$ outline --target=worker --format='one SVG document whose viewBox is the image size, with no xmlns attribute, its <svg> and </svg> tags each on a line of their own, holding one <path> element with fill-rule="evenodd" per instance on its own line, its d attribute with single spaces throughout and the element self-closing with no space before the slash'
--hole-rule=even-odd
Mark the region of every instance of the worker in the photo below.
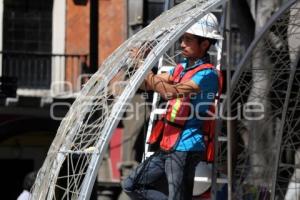
<svg viewBox="0 0 300 200">
<path fill-rule="evenodd" d="M 156 75 L 152 71 L 147 75 L 144 81 L 144 87 L 159 93 L 164 99 L 168 100 L 168 104 L 167 111 L 155 125 L 147 142 L 151 145 L 159 144 L 159 149 L 151 156 L 139 165 L 122 183 L 123 189 L 131 199 L 178 200 L 189 200 L 192 198 L 195 169 L 198 163 L 203 159 L 206 146 L 204 136 L 202 129 L 203 121 L 203 117 L 207 115 L 207 111 L 210 103 L 213 103 L 218 91 L 219 83 L 218 72 L 210 62 L 208 51 L 211 45 L 215 44 L 216 40 L 221 40 L 222 36 L 218 32 L 218 22 L 216 17 L 211 12 L 203 17 L 184 33 L 180 40 L 180 45 L 182 49 L 183 62 L 170 72 Z M 163 182 L 165 179 L 167 183 L 167 192 L 161 191 L 156 185 Z"/>
</svg>

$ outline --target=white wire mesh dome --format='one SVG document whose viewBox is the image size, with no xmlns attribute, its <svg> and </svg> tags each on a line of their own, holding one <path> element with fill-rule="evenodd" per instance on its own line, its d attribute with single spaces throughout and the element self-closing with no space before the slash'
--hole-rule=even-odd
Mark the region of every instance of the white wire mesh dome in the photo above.
<svg viewBox="0 0 300 200">
<path fill-rule="evenodd" d="M 299 180 L 299 146 L 300 86 L 299 60 L 300 32 L 300 7 L 296 0 L 291 0 L 277 12 L 249 48 L 244 58 L 236 69 L 232 80 L 231 107 L 232 115 L 242 116 L 234 120 L 236 127 L 233 134 L 237 136 L 236 152 L 234 156 L 233 181 L 233 199 L 245 199 L 249 193 L 256 194 L 258 198 L 264 199 L 275 198 L 283 199 L 294 192 Z M 97 173 L 113 131 L 124 113 L 126 106 L 148 72 L 163 54 L 172 62 L 172 57 L 165 53 L 184 32 L 203 16 L 222 4 L 226 0 L 186 0 L 160 16 L 147 27 L 122 44 L 103 64 L 87 83 L 63 120 L 59 128 L 43 165 L 39 172 L 33 191 L 32 199 L 88 199 Z M 139 48 L 138 56 L 145 57 L 143 67 L 135 68 L 139 63 L 129 56 L 132 48 Z M 241 106 L 250 106 L 247 115 L 239 112 Z M 116 79 L 126 80 L 123 84 L 113 85 Z M 263 108 L 262 112 L 253 112 L 253 110 Z"/>
<path fill-rule="evenodd" d="M 113 131 L 116 127 L 126 107 L 126 103 L 135 92 L 148 72 L 158 60 L 179 37 L 186 30 L 200 18 L 225 1 L 219 0 L 187 0 L 163 14 L 155 20 L 148 26 L 125 42 L 106 59 L 98 71 L 91 78 L 81 92 L 79 97 L 76 99 L 65 118 L 63 119 L 43 165 L 39 172 L 34 186 L 32 199 L 88 199 L 99 167 Z M 137 70 L 135 66 L 139 64 L 134 59 L 130 58 L 130 50 L 134 48 L 139 48 L 139 56 L 143 57 L 150 48 L 151 50 L 145 59 L 143 66 Z M 113 88 L 113 79 L 121 76 L 127 83 Z"/>
</svg>

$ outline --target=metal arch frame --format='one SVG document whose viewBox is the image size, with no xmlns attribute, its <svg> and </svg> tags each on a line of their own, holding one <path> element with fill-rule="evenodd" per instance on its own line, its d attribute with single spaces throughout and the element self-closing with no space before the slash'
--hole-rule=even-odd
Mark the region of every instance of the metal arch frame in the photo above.
<svg viewBox="0 0 300 200">
<path fill-rule="evenodd" d="M 171 32 L 168 36 L 163 38 L 159 43 L 149 54 L 145 60 L 144 67 L 139 69 L 134 75 L 134 76 L 130 82 L 131 87 L 126 87 L 122 94 L 114 106 L 109 119 L 107 119 L 112 121 L 104 129 L 107 134 L 106 137 L 106 141 L 111 138 L 113 130 L 115 129 L 119 121 L 120 117 L 124 113 L 124 108 L 128 102 L 130 97 L 130 94 L 134 93 L 142 82 L 146 75 L 151 69 L 160 57 L 173 45 L 185 31 L 199 19 L 206 14 L 211 10 L 221 5 L 227 0 L 219 0 L 214 3 L 207 8 L 207 10 L 203 10 L 194 16 L 192 16 L 190 22 L 186 24 L 181 28 L 176 30 L 176 32 Z M 79 198 L 80 200 L 89 199 L 92 189 L 92 185 L 96 179 L 97 171 L 103 158 L 104 154 L 93 154 L 91 160 L 90 164 L 83 182 L 83 187 L 81 190 Z M 101 151 L 107 147 L 108 143 L 106 143 L 100 148 L 100 144 L 99 141 L 95 147 Z"/>
<path fill-rule="evenodd" d="M 245 65 L 251 57 L 253 51 L 256 46 L 266 34 L 270 28 L 276 21 L 279 18 L 293 5 L 298 1 L 296 0 L 290 0 L 280 7 L 280 9 L 274 14 L 272 16 L 265 25 L 256 36 L 248 48 L 244 56 L 240 62 L 237 67 L 237 71 L 235 72 L 231 81 L 230 88 L 235 88 L 242 73 L 246 65 Z M 290 97 L 291 89 L 296 69 L 297 62 L 293 63 L 293 64 L 289 78 L 287 93 L 285 99 L 281 120 L 281 124 L 278 137 L 276 144 L 276 147 L 279 147 L 276 152 L 275 156 L 275 169 L 272 175 L 271 199 L 275 200 L 276 184 L 279 162 L 281 150 L 281 144 L 283 133 L 284 124 L 287 112 L 288 105 Z M 226 105 L 230 104 L 230 99 L 228 102 L 228 96 L 222 104 L 222 111 L 225 115 L 226 111 L 230 111 Z M 233 94 L 231 90 L 228 95 Z M 299 53 L 297 61 L 299 61 Z M 229 134 L 231 133 L 226 133 Z"/>
<path fill-rule="evenodd" d="M 72 140 L 75 136 L 78 129 L 80 125 L 78 121 L 80 122 L 84 115 L 84 114 L 88 112 L 90 106 L 87 106 L 79 112 L 81 113 L 75 122 L 71 121 L 63 121 L 57 133 L 63 134 L 67 134 L 64 139 L 66 142 L 62 146 L 61 139 L 62 135 L 58 135 L 55 139 L 53 143 L 58 141 L 58 145 L 52 145 L 48 153 L 57 152 L 55 160 L 51 161 L 51 158 L 47 157 L 41 170 L 38 177 L 37 184 L 40 188 L 34 188 L 34 197 L 39 196 L 36 198 L 51 198 L 53 194 L 54 184 L 55 179 L 58 173 L 67 153 L 69 152 L 67 148 L 71 145 Z M 208 2 L 210 1 L 205 2 L 203 7 L 198 7 L 196 6 L 203 2 L 194 0 L 190 0 L 185 3 L 184 9 L 194 10 L 203 15 L 207 13 L 211 6 L 217 2 L 220 2 L 221 0 Z M 108 72 L 107 73 L 110 77 L 116 74 L 119 69 L 117 68 L 113 70 L 104 67 L 99 70 L 91 79 L 86 85 L 90 86 L 94 85 L 98 76 L 102 73 Z M 119 49 L 130 44 L 133 40 L 142 38 L 145 36 L 145 32 L 150 31 L 154 31 L 149 27 L 142 31 L 137 35 L 124 42 Z M 197 16 L 200 18 L 199 14 L 191 13 L 192 14 L 189 18 L 186 17 L 184 26 L 181 26 L 181 29 L 186 29 L 190 26 L 197 20 Z M 121 56 L 124 52 L 116 50 L 102 65 L 109 64 L 114 61 L 114 57 Z M 41 183 L 45 186 L 49 187 L 48 193 L 40 191 L 38 190 L 41 188 Z M 94 91 L 95 94 L 102 89 L 106 84 L 99 84 Z M 74 119 L 74 112 L 76 113 L 76 107 L 73 113 L 69 112 L 66 118 Z M 166 14 L 160 16 L 158 20 L 159 21 L 166 19 L 171 20 Z M 88 93 L 88 87 L 85 87 L 81 92 L 81 97 Z M 164 40 L 167 44 L 173 39 L 175 38 L 170 37 Z M 81 99 L 77 99 L 74 103 L 74 108 L 79 103 Z M 51 184 L 43 182 L 42 179 L 46 179 L 45 178 L 52 182 Z M 104 141 L 105 143 L 111 133 L 112 132 L 108 132 L 107 136 Z M 113 128 L 109 124 L 105 126 L 106 130 L 109 126 L 112 130 Z M 71 130 L 67 130 L 66 126 L 72 126 Z M 192 9 L 191 5 L 186 5 L 192 2 L 194 6 Z M 47 164 L 53 165 L 51 170 Z M 154 51 L 152 57 L 157 57 Z M 159 29 L 157 34 L 164 31 Z M 187 19 L 190 19 L 189 23 L 186 23 Z M 158 52 L 163 50 L 156 48 Z M 154 59 L 152 64 L 154 65 L 156 59 Z M 52 172 L 46 173 L 44 172 L 49 170 Z M 149 62 L 147 67 L 151 68 Z M 101 141 L 98 141 L 98 146 L 100 145 Z M 101 151 L 105 148 L 101 147 Z M 84 185 L 85 188 L 88 185 Z M 40 192 L 38 195 L 38 191 Z"/>
<path fill-rule="evenodd" d="M 291 73 L 290 73 L 288 85 L 286 97 L 284 104 L 282 115 L 282 117 L 281 118 L 283 123 L 281 123 L 279 133 L 276 143 L 276 147 L 278 147 L 276 154 L 275 163 L 275 169 L 273 173 L 272 180 L 272 188 L 271 199 L 273 199 L 275 200 L 276 186 L 276 181 L 278 173 L 279 161 L 281 157 L 281 145 L 280 145 L 282 140 L 286 116 L 288 108 L 289 101 L 292 88 L 293 81 L 295 76 L 295 74 L 299 60 L 300 60 L 300 54 L 298 51 L 298 56 L 294 63 L 292 64 Z"/>
<path fill-rule="evenodd" d="M 163 52 L 170 46 L 159 44 L 149 56 L 145 61 L 144 68 L 141 68 L 132 78 L 132 87 L 128 87 L 123 93 L 119 100 L 116 104 L 114 108 L 120 106 L 122 107 L 128 100 L 130 94 L 137 89 L 137 85 L 142 81 L 142 79 L 145 75 L 155 63 L 155 57 L 163 54 Z M 232 89 L 237 83 L 237 81 L 241 74 L 245 64 L 249 58 L 249 56 L 256 45 L 279 16 L 284 12 L 297 1 L 295 0 L 291 0 L 283 5 L 271 18 L 255 39 L 251 44 L 242 60 L 238 66 L 237 72 L 233 76 L 231 87 Z M 89 166 L 87 178 L 86 176 L 82 185 L 81 193 L 82 191 L 86 192 L 78 198 L 82 199 L 89 198 L 91 190 L 90 186 L 96 178 L 96 169 L 98 168 L 103 156 L 95 153 Z M 106 124 L 105 130 L 108 131 L 104 139 L 108 140 L 111 136 L 117 121 L 116 118 L 123 113 L 115 109 L 112 110 L 111 114 L 116 114 L 115 118 L 109 118 L 113 120 L 111 124 Z M 172 35 L 173 31 L 172 33 L 163 39 L 166 43 L 170 43 L 178 38 L 180 33 Z M 182 33 L 194 22 L 199 18 L 204 15 L 202 12 L 203 15 L 195 15 L 199 17 L 197 18 L 191 18 L 191 22 L 185 24 L 185 26 L 179 29 Z M 76 128 L 74 127 L 69 131 L 70 135 L 66 136 L 69 141 L 76 132 Z M 53 161 L 61 161 L 64 159 L 64 155 L 58 151 L 58 156 L 62 156 L 59 158 Z M 101 150 L 105 148 L 109 144 L 105 144 L 101 146 Z M 59 162 L 56 168 L 53 169 L 53 171 L 59 170 Z M 101 85 L 97 87 L 97 90 L 100 90 L 102 86 Z M 224 2 L 227 0 L 219 0 L 219 2 Z M 83 90 L 82 95 L 88 91 Z M 112 70 L 114 71 L 110 74 L 114 74 L 116 70 Z M 200 10 L 206 12 L 207 12 L 208 10 Z M 98 147 L 100 141 L 98 141 L 97 146 Z M 52 176 L 57 174 L 48 174 Z M 287 97 L 284 102 L 288 101 Z M 226 106 L 226 103 L 222 104 Z M 280 150 L 278 152 L 280 155 Z M 59 147 L 56 149 L 59 150 Z M 67 141 L 67 145 L 69 144 Z"/>
<path fill-rule="evenodd" d="M 236 85 L 243 70 L 245 66 L 245 64 L 251 56 L 251 54 L 256 46 L 259 41 L 260 43 L 261 38 L 264 37 L 267 32 L 270 28 L 282 14 L 284 14 L 286 10 L 287 10 L 298 0 L 291 0 L 287 2 L 282 6 L 281 6 L 279 10 L 274 14 L 272 16 L 268 21 L 266 24 L 257 35 L 248 48 L 244 56 L 240 62 L 237 67 L 237 72 L 235 72 L 232 78 L 231 84 L 231 88 L 234 88 Z M 224 105 L 226 105 L 227 101 L 225 99 Z M 227 111 L 223 109 L 224 113 Z"/>
</svg>

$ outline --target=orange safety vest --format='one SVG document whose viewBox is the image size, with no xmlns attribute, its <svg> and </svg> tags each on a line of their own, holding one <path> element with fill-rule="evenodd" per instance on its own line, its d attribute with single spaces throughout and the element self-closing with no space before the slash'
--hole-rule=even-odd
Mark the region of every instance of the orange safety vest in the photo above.
<svg viewBox="0 0 300 200">
<path fill-rule="evenodd" d="M 169 100 L 166 112 L 155 125 L 147 142 L 149 144 L 155 144 L 160 143 L 160 148 L 166 151 L 169 151 L 173 149 L 177 143 L 180 137 L 183 128 L 190 114 L 190 96 L 186 96 L 182 97 L 179 97 Z M 213 161 L 214 149 L 213 140 L 214 134 L 215 120 L 205 120 L 202 129 L 203 133 L 206 137 L 206 147 L 205 160 L 209 161 Z M 213 65 L 207 63 L 198 66 L 188 71 L 181 77 L 180 75 L 183 70 L 183 66 L 179 64 L 175 69 L 171 80 L 174 84 L 185 81 L 191 79 L 193 75 L 202 70 L 207 69 L 215 69 Z M 221 94 L 222 86 L 222 77 L 220 72 L 218 70 L 218 88 L 219 94 Z M 214 113 L 214 105 L 209 107 L 209 112 Z"/>
</svg>

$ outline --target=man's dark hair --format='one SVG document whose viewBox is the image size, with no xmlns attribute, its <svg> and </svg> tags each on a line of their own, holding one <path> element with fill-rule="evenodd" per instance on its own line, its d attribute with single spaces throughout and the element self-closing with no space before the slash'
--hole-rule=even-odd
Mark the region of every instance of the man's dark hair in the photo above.
<svg viewBox="0 0 300 200">
<path fill-rule="evenodd" d="M 210 48 L 212 44 L 213 45 L 218 41 L 215 39 L 207 38 L 195 35 L 195 36 L 198 41 L 199 46 L 201 43 L 202 42 L 205 40 L 208 40 L 209 41 L 209 45 L 207 49 L 206 50 L 207 52 Z"/>
<path fill-rule="evenodd" d="M 34 171 L 29 173 L 25 176 L 23 183 L 23 189 L 26 190 L 30 191 L 30 190 L 32 187 L 35 181 L 37 174 L 37 173 L 38 172 Z"/>
<path fill-rule="evenodd" d="M 199 45 L 202 41 L 207 40 L 208 40 L 210 44 L 210 45 L 214 45 L 217 41 L 216 39 L 207 38 L 195 35 L 196 39 L 197 38 Z"/>
</svg>

